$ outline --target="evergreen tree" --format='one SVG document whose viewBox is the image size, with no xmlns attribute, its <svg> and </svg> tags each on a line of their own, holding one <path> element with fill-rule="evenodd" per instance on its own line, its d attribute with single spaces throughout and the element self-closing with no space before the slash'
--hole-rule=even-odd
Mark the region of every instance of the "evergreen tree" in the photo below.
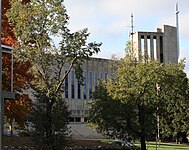
<svg viewBox="0 0 189 150">
<path fill-rule="evenodd" d="M 67 105 L 66 104 L 62 99 L 60 95 L 58 96 L 50 97 L 52 98 L 47 97 L 45 93 L 44 93 L 38 92 L 40 93 L 35 93 L 35 97 L 37 98 L 33 106 L 32 111 L 30 115 L 30 120 L 32 123 L 33 130 L 31 130 L 32 135 L 33 139 L 36 144 L 35 147 L 40 150 L 48 150 L 46 149 L 53 150 L 62 149 L 69 145 L 70 139 L 70 134 L 67 126 L 68 124 L 68 120 L 70 113 L 67 109 Z"/>
</svg>

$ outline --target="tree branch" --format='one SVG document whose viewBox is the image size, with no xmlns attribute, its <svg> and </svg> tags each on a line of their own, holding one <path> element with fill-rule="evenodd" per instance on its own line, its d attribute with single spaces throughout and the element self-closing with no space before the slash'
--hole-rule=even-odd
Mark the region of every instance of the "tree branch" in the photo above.
<svg viewBox="0 0 189 150">
<path fill-rule="evenodd" d="M 64 75 L 60 80 L 56 88 L 55 93 L 57 93 L 60 89 L 62 85 L 64 80 L 66 77 L 70 72 L 73 66 L 76 59 L 77 59 L 76 55 L 71 62 L 71 63 L 68 70 L 67 71 Z"/>
</svg>

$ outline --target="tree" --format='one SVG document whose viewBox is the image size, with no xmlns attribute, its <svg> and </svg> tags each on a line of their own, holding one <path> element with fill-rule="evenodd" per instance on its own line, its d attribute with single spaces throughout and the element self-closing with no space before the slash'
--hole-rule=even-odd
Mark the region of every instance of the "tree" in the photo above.
<svg viewBox="0 0 189 150">
<path fill-rule="evenodd" d="M 181 62 L 179 65 L 172 67 L 174 66 L 170 64 L 166 66 L 166 79 L 168 83 L 166 83 L 164 88 L 170 89 L 168 90 L 164 90 L 159 93 L 164 97 L 163 100 L 167 100 L 164 103 L 164 113 L 162 113 L 160 121 L 160 126 L 162 134 L 163 137 L 167 138 L 172 137 L 170 138 L 175 138 L 178 144 L 179 139 L 183 133 L 188 133 L 189 130 L 188 125 L 189 115 L 189 111 L 188 107 L 189 105 L 187 96 L 188 88 L 188 80 L 184 71 L 184 66 Z M 184 142 L 184 138 L 186 140 L 186 136 L 182 137 Z"/>
<path fill-rule="evenodd" d="M 60 96 L 63 91 L 63 84 L 65 79 L 71 70 L 74 69 L 77 79 L 82 82 L 82 62 L 87 59 L 95 53 L 99 53 L 99 46 L 102 45 L 95 42 L 87 43 L 87 38 L 89 34 L 86 29 L 71 33 L 67 26 L 68 22 L 68 16 L 62 0 L 31 0 L 31 2 L 26 5 L 22 5 L 19 0 L 12 0 L 11 7 L 10 11 L 7 14 L 9 20 L 14 26 L 14 32 L 16 37 L 19 41 L 17 48 L 17 56 L 19 56 L 20 60 L 28 60 L 32 65 L 32 71 L 36 78 L 35 82 L 33 82 L 33 88 L 38 92 L 46 97 L 44 102 L 47 106 L 46 113 L 51 115 L 45 117 L 51 117 L 50 120 L 56 117 L 53 113 L 53 108 L 60 100 Z M 50 136 L 55 136 L 55 130 L 52 129 L 54 124 L 50 124 L 47 129 L 49 134 L 48 138 L 54 139 Z M 53 37 L 58 36 L 61 40 L 58 48 L 53 42 Z M 48 149 L 55 149 L 54 144 Z M 37 129 L 39 126 L 36 124 L 33 125 Z M 64 129 L 65 124 L 62 124 L 62 129 Z M 43 141 L 47 145 L 48 145 L 48 141 Z"/>
<path fill-rule="evenodd" d="M 5 111 L 5 115 L 7 118 L 7 119 L 11 126 L 14 119 L 22 129 L 23 127 L 24 129 L 24 123 L 26 119 L 26 118 L 30 111 L 32 106 L 32 102 L 29 96 L 26 92 L 24 94 L 24 91 L 31 87 L 30 86 L 29 82 L 31 82 L 34 78 L 34 76 L 29 72 L 30 66 L 31 66 L 29 62 L 22 62 L 24 63 L 18 62 L 14 62 L 14 77 L 13 75 L 14 80 L 14 84 L 15 100 L 5 100 L 5 108 L 4 106 Z M 6 91 L 10 91 L 10 87 L 11 83 L 10 84 L 11 73 L 11 69 L 9 59 L 4 58 L 3 68 L 4 72 L 2 76 L 3 80 L 3 89 Z"/>
<path fill-rule="evenodd" d="M 3 0 L 2 3 L 2 39 L 1 37 L 2 44 L 9 45 L 7 46 L 12 46 L 16 44 L 17 42 L 17 40 L 12 30 L 13 30 L 13 25 L 9 23 L 7 16 L 5 15 L 8 9 L 9 10 L 11 8 L 10 1 L 12 0 Z M 27 4 L 30 0 L 22 0 L 23 5 L 24 4 Z"/>
<path fill-rule="evenodd" d="M 186 79 L 186 75 L 183 70 L 183 64 L 166 64 L 168 63 L 161 64 L 153 60 L 145 60 L 143 61 L 139 60 L 138 62 L 130 61 L 130 57 L 125 56 L 127 57 L 121 61 L 116 71 L 116 76 L 110 79 L 107 85 L 107 89 L 109 94 L 115 99 L 119 99 L 124 103 L 131 104 L 135 106 L 134 108 L 137 122 L 138 122 L 140 139 L 141 143 L 141 149 L 146 150 L 145 141 L 147 137 L 152 131 L 156 131 L 156 116 L 165 116 L 173 111 L 175 115 L 178 115 L 174 120 L 175 124 L 179 124 L 178 120 L 181 116 L 181 114 L 178 114 L 178 108 L 180 108 L 178 104 L 177 109 L 173 109 L 171 106 L 176 100 L 180 101 L 176 104 L 182 103 L 182 100 L 186 101 L 185 97 L 186 85 L 187 81 Z M 175 126 L 171 126 L 176 130 L 177 130 Z M 181 123 L 179 127 L 183 126 Z M 166 109 L 172 109 L 169 111 Z"/>
<path fill-rule="evenodd" d="M 127 112 L 127 116 L 130 116 L 131 126 L 137 130 L 132 130 L 134 135 L 140 138 L 141 144 L 141 149 L 146 150 L 146 146 L 145 142 L 148 138 L 152 139 L 152 135 L 155 135 L 157 131 L 157 124 L 159 124 L 158 118 L 159 116 L 161 121 L 160 125 L 161 131 L 168 130 L 168 127 L 165 129 L 161 123 L 167 119 L 167 123 L 166 124 L 170 123 L 170 114 L 174 112 L 174 117 L 171 121 L 175 121 L 174 125 L 169 125 L 169 127 L 174 128 L 174 132 L 178 133 L 181 131 L 187 131 L 187 117 L 181 118 L 183 117 L 182 110 L 186 110 L 187 103 L 186 98 L 187 80 L 186 75 L 183 70 L 184 66 L 183 62 L 176 64 L 160 63 L 154 60 L 151 60 L 147 57 L 141 57 L 137 62 L 134 56 L 133 58 L 133 53 L 128 50 L 124 59 L 113 61 L 117 64 L 113 66 L 113 72 L 111 77 L 105 85 L 105 90 L 101 86 L 100 89 L 105 92 L 96 95 L 96 99 L 92 103 L 91 111 L 90 115 L 92 123 L 95 123 L 101 131 L 120 131 L 120 129 L 116 128 L 116 119 L 120 117 L 117 111 L 122 112 L 122 111 Z M 123 105 L 125 110 L 117 105 L 116 108 L 110 105 L 117 103 L 112 101 L 114 101 L 118 101 Z M 130 134 L 129 130 L 123 126 L 121 126 L 128 134 Z M 177 104 L 177 107 L 171 107 L 171 104 Z M 124 121 L 127 122 L 127 117 L 125 117 Z M 99 88 L 98 90 L 94 93 L 99 93 Z M 178 128 L 174 126 L 179 124 Z M 115 121 L 107 121 L 110 119 Z M 107 126 L 108 122 L 111 124 Z M 163 131 L 162 134 L 166 134 Z M 105 108 L 108 106 L 109 109 Z M 177 103 L 174 102 L 178 101 Z M 182 123 L 178 122 L 181 121 Z"/>
<path fill-rule="evenodd" d="M 22 92 L 30 87 L 29 82 L 31 82 L 34 77 L 29 70 L 31 66 L 29 62 L 28 61 L 24 62 L 20 62 L 20 61 L 14 59 L 14 90 L 16 97 L 15 101 L 10 100 L 6 100 L 5 103 L 5 115 L 10 125 L 12 125 L 13 120 L 15 119 L 15 120 L 19 125 L 19 126 L 23 128 L 26 117 L 30 111 L 31 107 L 31 100 L 28 95 L 29 94 L 25 94 Z M 14 36 L 13 29 L 13 25 L 8 22 L 8 19 L 5 14 L 6 14 L 7 10 L 10 9 L 11 5 L 10 6 L 10 1 L 2 1 L 2 44 L 9 45 L 7 46 L 12 46 L 18 43 L 16 37 Z M 2 65 L 3 71 L 2 77 L 3 79 L 3 90 L 8 91 L 10 91 L 10 87 L 11 83 L 10 84 L 11 78 L 11 58 L 10 54 L 4 54 L 3 52 L 2 62 L 3 60 L 3 67 Z M 30 0 L 23 0 L 22 3 L 26 4 Z"/>
<path fill-rule="evenodd" d="M 35 103 L 31 113 L 30 118 L 35 126 L 35 132 L 32 132 L 32 136 L 34 141 L 38 146 L 38 149 L 56 149 L 54 150 L 61 149 L 64 145 L 68 145 L 69 141 L 69 136 L 70 134 L 67 127 L 68 121 L 68 117 L 71 113 L 67 110 L 67 106 L 65 102 L 61 100 L 61 95 L 51 98 L 52 101 L 57 101 L 57 102 L 53 104 L 52 108 L 50 107 L 48 98 L 45 93 L 42 93 L 38 92 L 34 94 L 37 100 L 37 103 Z M 51 128 L 51 130 L 49 130 L 49 125 Z M 60 98 L 59 99 L 59 100 L 56 99 Z"/>
<path fill-rule="evenodd" d="M 158 62 L 154 61 L 148 61 L 148 63 L 143 63 L 142 61 L 136 62 L 130 61 L 131 56 L 126 56 L 126 58 L 122 60 L 120 60 L 120 63 L 117 68 L 116 72 L 116 76 L 115 76 L 108 81 L 107 85 L 108 93 L 115 99 L 119 100 L 123 103 L 133 106 L 132 116 L 134 116 L 133 120 L 137 120 L 138 130 L 135 134 L 140 135 L 141 147 L 142 150 L 146 150 L 145 140 L 146 140 L 148 134 L 152 133 L 156 128 L 156 118 L 157 102 L 157 97 L 156 84 L 159 83 L 160 78 L 156 75 L 160 72 L 161 66 Z M 128 113 L 129 117 L 132 114 Z"/>
<path fill-rule="evenodd" d="M 116 138 L 123 139 L 127 138 L 128 139 L 132 137 L 136 137 L 133 134 L 136 129 L 137 132 L 137 126 L 135 126 L 136 123 L 134 119 L 133 121 L 134 116 L 129 116 L 135 113 L 131 113 L 133 110 L 131 105 L 128 106 L 128 105 L 117 100 L 115 100 L 110 96 L 109 96 L 106 88 L 106 84 L 102 82 L 99 82 L 98 88 L 97 86 L 93 94 L 93 98 L 89 104 L 89 111 L 88 122 L 93 125 L 94 125 L 98 132 L 102 133 L 110 138 Z"/>
</svg>

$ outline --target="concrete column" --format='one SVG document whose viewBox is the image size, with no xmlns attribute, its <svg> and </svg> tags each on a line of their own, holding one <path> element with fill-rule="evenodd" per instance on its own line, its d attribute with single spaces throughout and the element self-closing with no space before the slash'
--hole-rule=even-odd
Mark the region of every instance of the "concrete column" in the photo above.
<svg viewBox="0 0 189 150">
<path fill-rule="evenodd" d="M 158 38 L 160 38 L 158 34 L 156 37 L 156 57 L 159 62 L 160 60 L 160 39 Z"/>
<path fill-rule="evenodd" d="M 153 59 L 154 59 L 154 42 L 153 35 L 151 35 L 150 38 L 150 58 Z"/>
<path fill-rule="evenodd" d="M 144 38 L 144 58 L 146 59 L 148 55 L 148 49 L 147 44 L 148 46 L 147 41 L 147 35 L 145 33 Z"/>
<path fill-rule="evenodd" d="M 140 61 L 141 57 L 141 36 L 142 35 L 138 34 L 138 58 Z"/>
</svg>

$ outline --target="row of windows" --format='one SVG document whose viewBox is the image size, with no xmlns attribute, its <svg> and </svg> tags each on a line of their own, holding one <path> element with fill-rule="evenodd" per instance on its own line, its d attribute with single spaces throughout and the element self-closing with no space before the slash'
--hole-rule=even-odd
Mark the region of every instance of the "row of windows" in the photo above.
<svg viewBox="0 0 189 150">
<path fill-rule="evenodd" d="M 81 117 L 69 117 L 69 122 L 87 122 L 87 118 L 85 117 L 83 121 L 82 121 Z"/>
<path fill-rule="evenodd" d="M 75 76 L 75 72 L 72 70 L 69 75 L 70 75 L 71 91 L 71 95 L 70 95 L 74 100 L 74 98 L 81 99 L 82 97 L 81 95 L 83 94 L 83 99 L 87 99 L 87 95 L 88 93 L 90 99 L 92 95 L 92 91 L 93 87 L 97 86 L 98 82 L 99 79 L 103 80 L 107 80 L 108 74 L 106 73 L 102 73 L 94 72 L 94 76 L 93 74 L 90 70 L 90 72 L 88 72 L 88 75 L 87 77 L 87 73 L 85 70 L 83 73 L 84 80 L 83 82 L 83 86 L 80 82 L 76 80 Z M 64 94 L 65 98 L 69 98 L 69 78 L 68 75 L 65 79 L 64 88 Z M 83 92 L 82 94 L 81 92 L 81 88 L 83 88 Z M 76 87 L 77 85 L 77 91 L 75 94 Z M 88 76 L 88 83 L 87 81 L 87 78 Z M 77 96 L 75 95 L 77 92 Z M 94 77 L 94 82 L 93 80 Z M 75 82 L 77 81 L 77 83 Z M 88 88 L 88 92 L 87 90 Z"/>
</svg>

